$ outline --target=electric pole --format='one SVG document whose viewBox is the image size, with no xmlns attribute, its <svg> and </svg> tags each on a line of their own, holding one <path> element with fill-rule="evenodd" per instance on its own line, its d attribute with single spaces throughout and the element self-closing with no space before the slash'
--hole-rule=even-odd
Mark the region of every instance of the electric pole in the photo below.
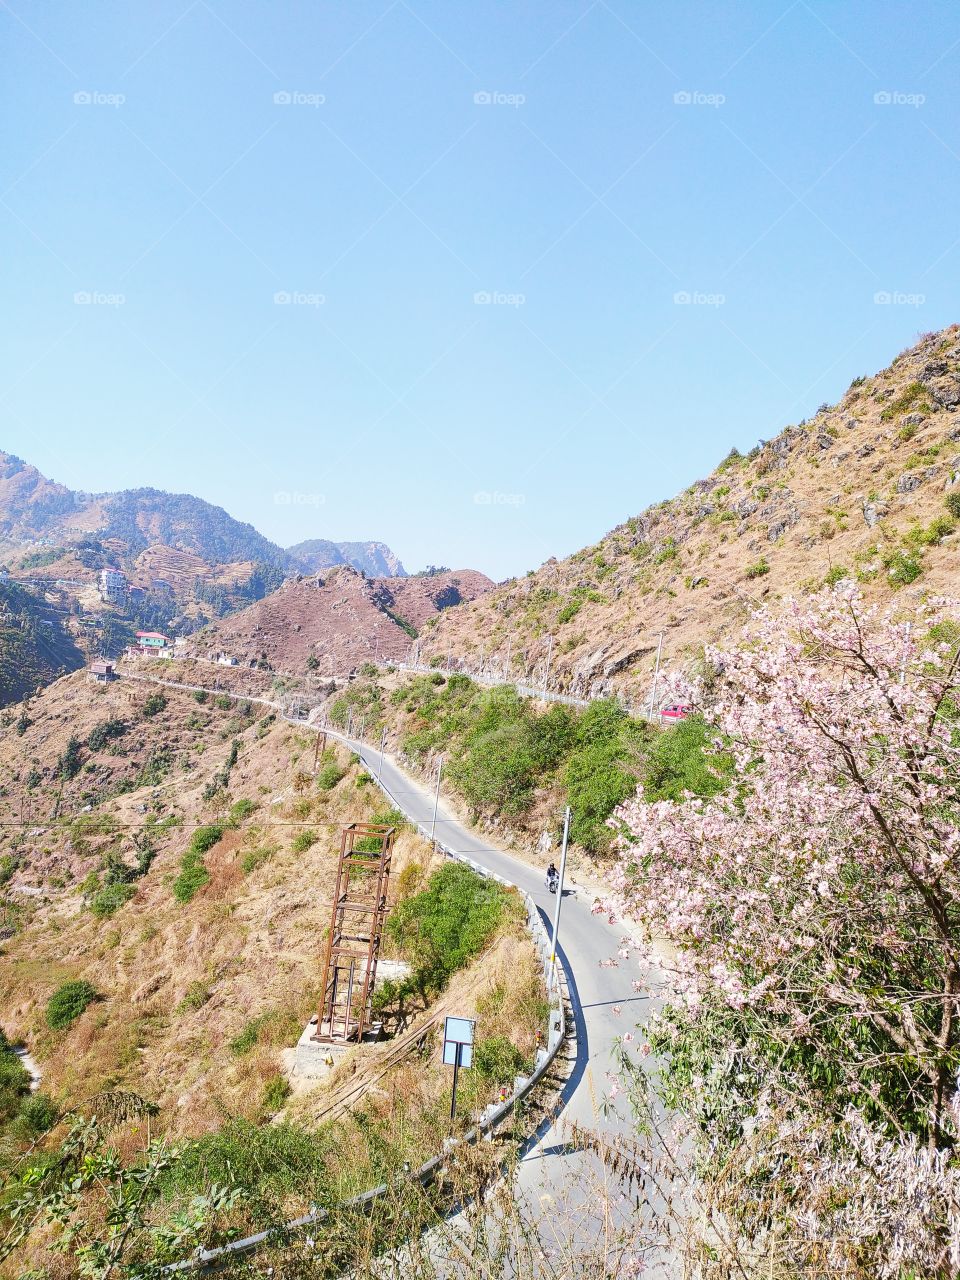
<svg viewBox="0 0 960 1280">
<path fill-rule="evenodd" d="M 557 898 L 554 913 L 551 947 L 549 993 L 552 993 L 556 979 L 557 961 L 557 942 L 566 866 L 571 811 L 569 805 L 565 810 L 559 881 L 557 892 Z"/>
<path fill-rule="evenodd" d="M 648 718 L 652 719 L 654 714 L 656 695 L 660 665 L 663 640 L 663 631 L 659 636 L 653 680 L 651 688 Z"/>
<path fill-rule="evenodd" d="M 435 833 L 437 821 L 438 810 L 441 779 L 443 764 L 443 756 L 441 755 L 438 759 L 437 778 L 436 782 L 435 801 L 430 838 L 432 843 L 435 839 Z"/>
</svg>

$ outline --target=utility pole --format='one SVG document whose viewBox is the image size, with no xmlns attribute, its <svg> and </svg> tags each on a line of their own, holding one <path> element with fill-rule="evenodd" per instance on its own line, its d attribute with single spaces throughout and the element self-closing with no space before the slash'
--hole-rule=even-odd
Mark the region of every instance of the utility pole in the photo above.
<svg viewBox="0 0 960 1280">
<path fill-rule="evenodd" d="M 551 949 L 551 964 L 548 994 L 552 993 L 556 979 L 557 965 L 557 942 L 566 866 L 571 811 L 569 805 L 565 810 L 559 881 L 553 923 Z"/>
<path fill-rule="evenodd" d="M 653 718 L 660 665 L 663 640 L 663 632 L 661 631 L 658 641 L 654 675 L 651 688 L 648 718 Z"/>
<path fill-rule="evenodd" d="M 348 712 L 348 718 L 346 735 L 349 739 L 352 733 L 353 709 L 351 705 Z"/>
<path fill-rule="evenodd" d="M 432 843 L 435 839 L 435 833 L 437 821 L 438 810 L 441 779 L 443 764 L 443 756 L 441 755 L 438 759 L 437 778 L 436 782 L 435 801 L 430 838 Z"/>
<path fill-rule="evenodd" d="M 382 772 L 387 732 L 386 726 L 384 726 L 381 733 L 380 750 L 380 758 L 377 776 L 377 782 L 380 782 Z"/>
</svg>

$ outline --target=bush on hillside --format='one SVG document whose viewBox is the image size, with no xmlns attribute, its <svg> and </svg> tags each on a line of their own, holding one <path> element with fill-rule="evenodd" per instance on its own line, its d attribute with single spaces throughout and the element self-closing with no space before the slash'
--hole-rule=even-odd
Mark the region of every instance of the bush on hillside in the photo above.
<svg viewBox="0 0 960 1280">
<path fill-rule="evenodd" d="M 727 753 L 713 751 L 712 744 L 716 734 L 700 716 L 691 716 L 658 734 L 646 758 L 642 779 L 643 795 L 648 802 L 683 800 L 687 795 L 706 797 L 717 795 L 725 789 L 733 775 L 732 759 Z"/>
<path fill-rule="evenodd" d="M 81 1015 L 91 1002 L 95 1000 L 98 994 L 93 986 L 85 980 L 74 980 L 63 984 L 51 995 L 47 1003 L 45 1014 L 47 1025 L 54 1030 L 63 1030 L 72 1025 Z"/>
<path fill-rule="evenodd" d="M 386 931 L 401 953 L 416 965 L 414 976 L 406 981 L 420 993 L 426 995 L 443 989 L 452 975 L 483 949 L 503 921 L 509 898 L 506 890 L 495 881 L 482 877 L 463 864 L 451 861 L 432 874 L 425 890 L 397 904 L 387 921 Z"/>
<path fill-rule="evenodd" d="M 181 870 L 173 884 L 173 892 L 178 901 L 185 903 L 189 902 L 199 889 L 209 882 L 210 877 L 202 856 L 219 842 L 223 834 L 223 827 L 217 823 L 196 828 L 187 850 L 181 859 Z"/>
</svg>

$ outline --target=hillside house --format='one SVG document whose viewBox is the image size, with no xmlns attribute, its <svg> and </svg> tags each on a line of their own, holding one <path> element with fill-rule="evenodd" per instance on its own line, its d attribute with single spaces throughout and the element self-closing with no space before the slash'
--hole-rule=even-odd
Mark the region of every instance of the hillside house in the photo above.
<svg viewBox="0 0 960 1280">
<path fill-rule="evenodd" d="M 100 593 L 103 600 L 108 603 L 122 605 L 126 603 L 128 592 L 128 582 L 125 574 L 118 570 L 104 567 L 100 572 Z"/>
<path fill-rule="evenodd" d="M 90 667 L 90 675 L 93 680 L 98 683 L 108 683 L 116 679 L 116 673 L 112 662 L 100 660 L 92 663 Z"/>
<path fill-rule="evenodd" d="M 163 633 L 153 632 L 136 632 L 136 652 L 153 656 L 165 656 L 165 652 L 169 646 L 169 640 Z"/>
</svg>

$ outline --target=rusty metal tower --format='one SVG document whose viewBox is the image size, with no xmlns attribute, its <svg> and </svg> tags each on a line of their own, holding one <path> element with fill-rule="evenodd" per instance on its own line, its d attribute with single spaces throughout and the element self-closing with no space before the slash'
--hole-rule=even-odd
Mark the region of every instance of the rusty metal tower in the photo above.
<svg viewBox="0 0 960 1280">
<path fill-rule="evenodd" d="M 371 1000 L 387 905 L 387 890 L 396 828 L 382 824 L 350 823 L 343 830 L 329 934 L 325 951 L 323 990 L 313 1039 L 323 1042 L 344 1043 L 361 1040 L 371 1021 Z"/>
</svg>

